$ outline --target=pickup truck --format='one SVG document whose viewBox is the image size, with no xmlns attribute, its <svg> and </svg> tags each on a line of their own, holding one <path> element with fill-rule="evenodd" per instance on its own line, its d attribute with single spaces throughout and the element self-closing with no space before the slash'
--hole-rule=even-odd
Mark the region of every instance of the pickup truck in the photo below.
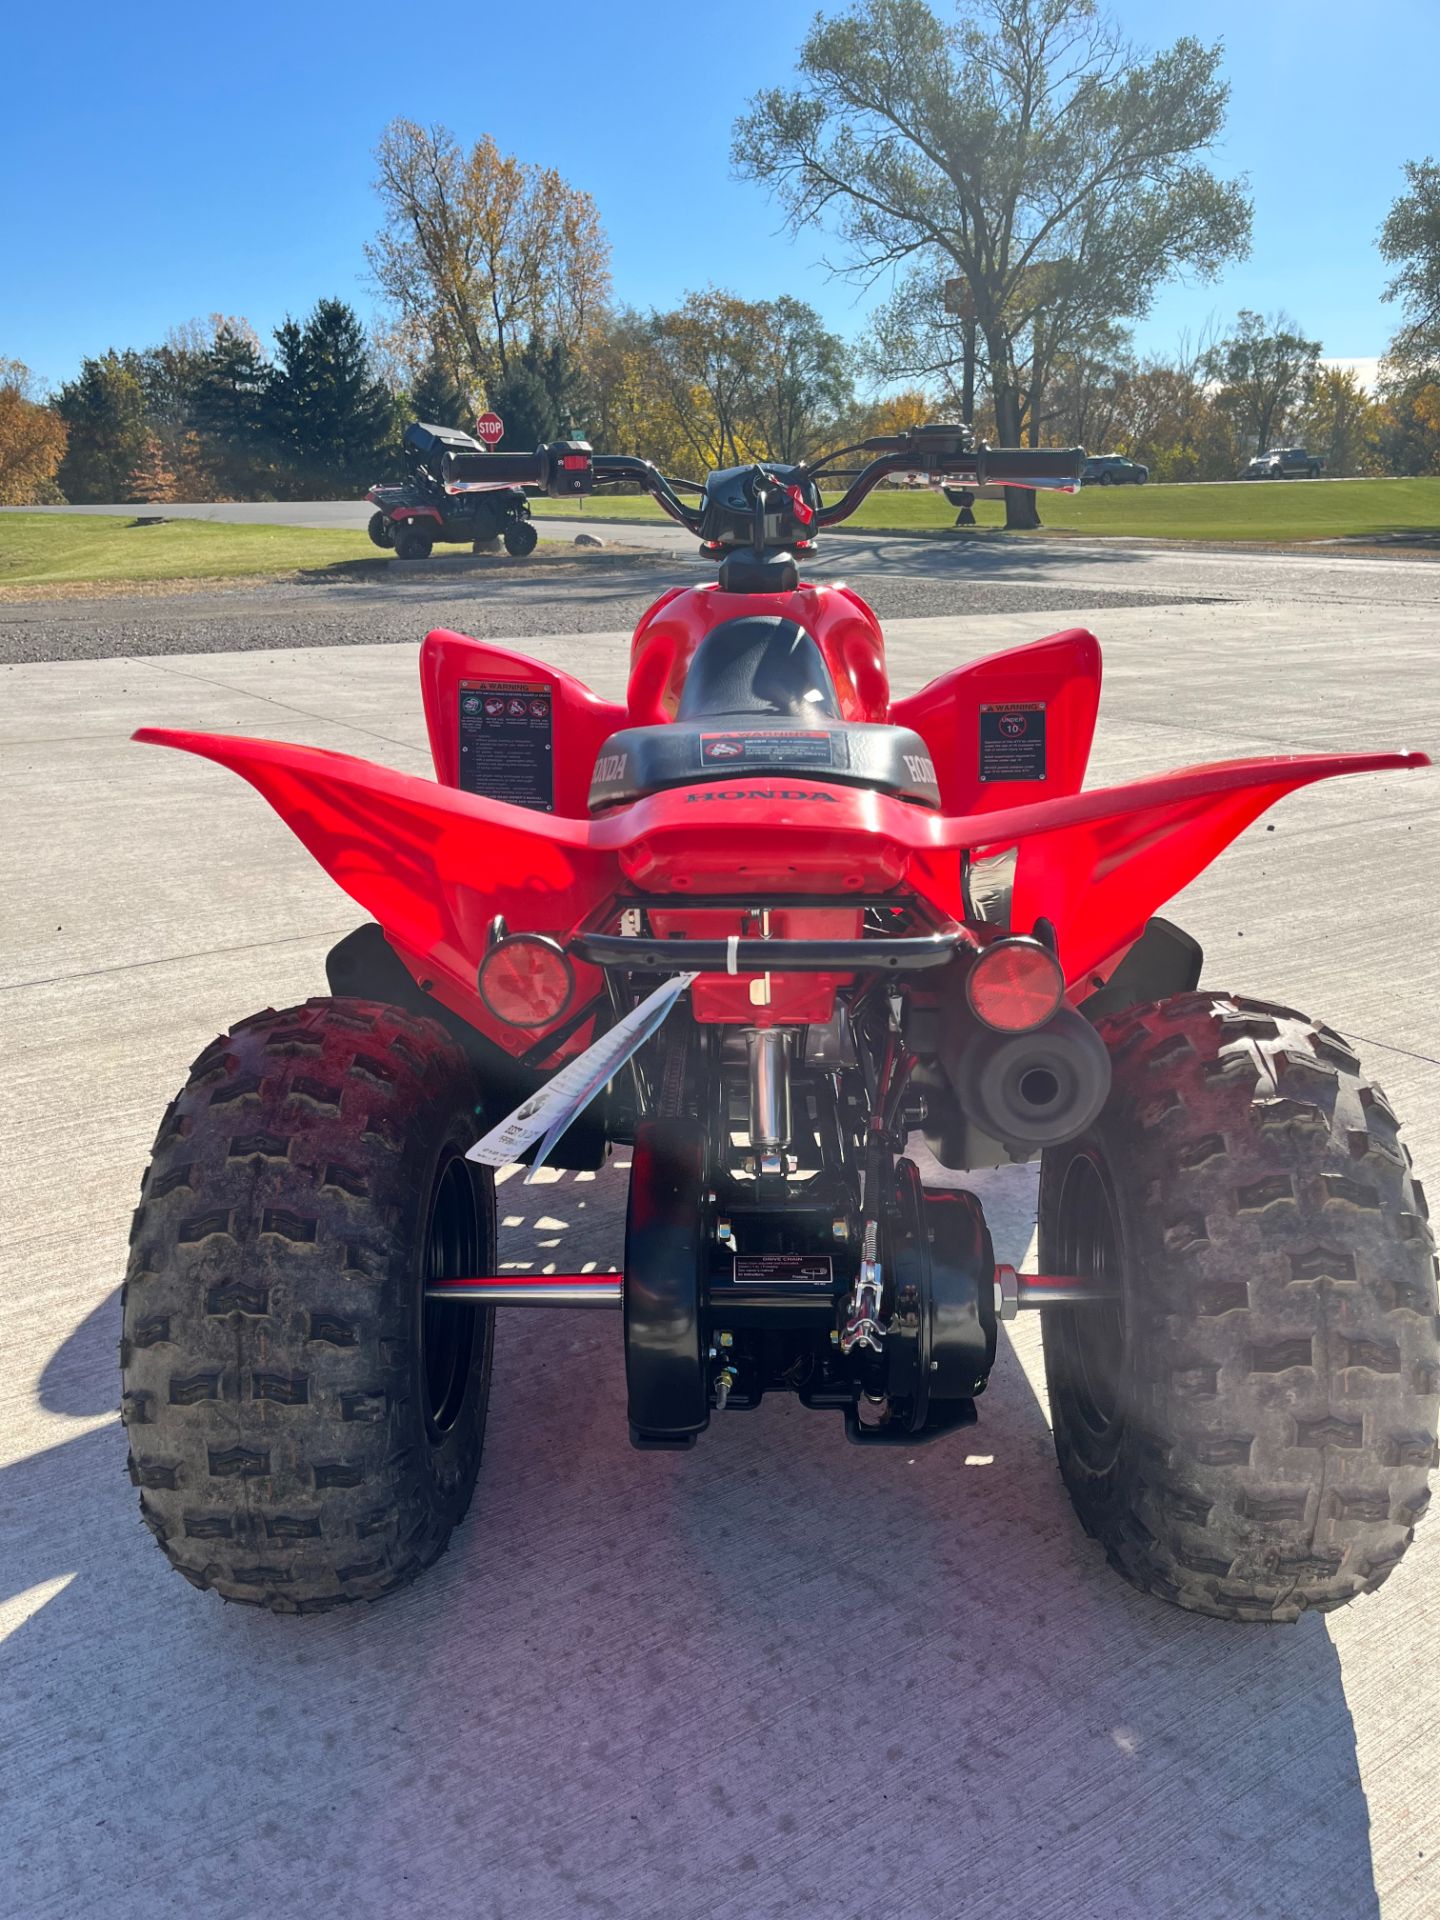
<svg viewBox="0 0 1440 1920">
<path fill-rule="evenodd" d="M 1239 477 L 1246 479 L 1283 479 L 1299 477 L 1318 477 L 1326 465 L 1326 456 L 1309 452 L 1303 446 L 1267 450 L 1249 461 Z"/>
</svg>

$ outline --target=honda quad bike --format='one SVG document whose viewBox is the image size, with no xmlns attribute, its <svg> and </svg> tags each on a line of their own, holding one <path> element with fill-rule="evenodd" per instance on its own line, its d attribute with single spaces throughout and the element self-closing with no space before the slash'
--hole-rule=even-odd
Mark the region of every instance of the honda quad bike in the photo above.
<svg viewBox="0 0 1440 1920">
<path fill-rule="evenodd" d="M 1440 1387 L 1433 1236 L 1394 1114 L 1343 1036 L 1292 1008 L 1200 986 L 1200 948 L 1156 912 L 1269 805 L 1322 778 L 1427 765 L 1422 753 L 1332 753 L 1238 760 L 1082 791 L 1101 688 L 1097 640 L 1076 629 L 944 673 L 917 693 L 892 698 L 878 621 L 855 591 L 800 581 L 818 530 L 847 518 L 886 473 L 920 467 L 959 484 L 1075 485 L 1083 454 L 986 449 L 957 427 L 923 427 L 803 466 L 755 466 L 672 483 L 644 462 L 565 442 L 528 454 L 448 454 L 451 484 L 485 473 L 562 497 L 638 480 L 719 565 L 717 581 L 666 593 L 638 623 L 623 706 L 539 660 L 442 630 L 424 640 L 419 666 L 437 781 L 304 746 L 145 728 L 136 738 L 204 755 L 246 777 L 371 919 L 329 954 L 329 996 L 249 1017 L 205 1048 L 163 1120 L 135 1219 L 124 1309 L 124 1412 L 143 1515 L 179 1572 L 226 1597 L 299 1613 L 387 1594 L 436 1559 L 469 1506 L 481 1459 L 497 1307 L 615 1309 L 635 1446 L 677 1450 L 778 1390 L 832 1415 L 858 1446 L 916 1448 L 974 1423 L 1006 1318 L 1038 1309 L 1059 1467 L 1081 1521 L 1135 1586 L 1215 1617 L 1281 1622 L 1377 1588 L 1400 1559 L 1426 1501 Z M 592 1170 L 618 1145 L 632 1157 L 623 1273 L 500 1273 L 492 1167 L 521 1161 Z M 1039 1160 L 1039 1274 L 997 1264 L 980 1201 L 961 1185 L 928 1191 L 906 1144 L 918 1132 L 949 1170 Z"/>
<path fill-rule="evenodd" d="M 465 543 L 480 552 L 498 537 L 513 556 L 524 557 L 533 551 L 538 541 L 525 492 L 476 459 L 473 472 L 463 479 L 448 477 L 444 462 L 454 455 L 484 456 L 486 450 L 475 438 L 457 429 L 416 422 L 406 428 L 402 442 L 410 472 L 409 482 L 399 486 L 375 485 L 365 497 L 378 508 L 367 525 L 371 542 L 405 560 L 428 558 L 435 543 Z"/>
</svg>

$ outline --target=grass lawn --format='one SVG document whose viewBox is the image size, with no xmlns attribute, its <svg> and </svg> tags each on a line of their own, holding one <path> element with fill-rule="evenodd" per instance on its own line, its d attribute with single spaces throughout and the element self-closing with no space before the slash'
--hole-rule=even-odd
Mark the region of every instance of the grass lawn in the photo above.
<svg viewBox="0 0 1440 1920">
<path fill-rule="evenodd" d="M 1040 514 L 1048 530 L 1093 534 L 1218 541 L 1297 541 L 1420 530 L 1440 531 L 1440 478 L 1382 480 L 1255 482 L 1232 485 L 1089 487 L 1074 495 L 1042 495 Z M 855 528 L 899 532 L 952 527 L 955 514 L 940 494 L 929 491 L 876 490 L 847 524 Z M 536 517 L 548 514 L 658 520 L 664 517 L 656 504 L 644 497 L 606 496 L 579 510 L 573 502 L 534 501 Z M 1004 504 L 980 501 L 974 510 L 980 526 L 1001 527 L 1004 521 Z"/>
<path fill-rule="evenodd" d="M 158 526 L 136 527 L 120 517 L 0 514 L 0 586 L 129 581 L 139 582 L 270 574 L 380 556 L 363 531 L 332 531 L 177 520 Z M 136 513 L 163 512 L 163 508 L 139 509 Z"/>
</svg>

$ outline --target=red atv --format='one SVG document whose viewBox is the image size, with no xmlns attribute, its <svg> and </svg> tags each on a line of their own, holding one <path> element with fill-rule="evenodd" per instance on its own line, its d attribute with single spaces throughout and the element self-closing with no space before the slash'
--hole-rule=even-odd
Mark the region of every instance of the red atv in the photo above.
<svg viewBox="0 0 1440 1920">
<path fill-rule="evenodd" d="M 699 487 L 570 442 L 525 455 L 453 455 L 448 467 L 566 495 L 638 479 L 719 563 L 718 583 L 667 593 L 638 624 L 623 708 L 529 657 L 440 630 L 425 639 L 419 667 L 438 784 L 305 746 L 147 729 L 136 737 L 206 755 L 245 776 L 372 919 L 330 953 L 330 996 L 246 1019 L 203 1051 L 163 1122 L 135 1221 L 124 1313 L 124 1405 L 143 1516 L 193 1584 L 286 1612 L 387 1594 L 437 1558 L 472 1500 L 486 1420 L 496 1305 L 620 1308 L 631 1438 L 638 1448 L 690 1448 L 712 1420 L 781 1389 L 839 1417 L 856 1444 L 911 1448 L 974 1423 L 1005 1317 L 1039 1308 L 1059 1466 L 1082 1521 L 1133 1584 L 1191 1609 L 1230 1619 L 1287 1620 L 1376 1588 L 1400 1559 L 1427 1497 L 1440 1384 L 1432 1235 L 1393 1112 L 1341 1035 L 1289 1008 L 1199 987 L 1198 945 L 1154 912 L 1273 802 L 1331 775 L 1426 765 L 1423 754 L 1315 754 L 1222 763 L 1082 793 L 1100 689 L 1099 645 L 1077 629 L 945 673 L 918 693 L 892 701 L 876 617 L 849 588 L 800 584 L 796 562 L 887 473 L 921 466 L 963 484 L 1074 485 L 1084 455 L 978 448 L 963 428 L 925 427 L 806 465 L 724 470 Z M 623 1274 L 498 1275 L 492 1165 L 522 1160 L 592 1170 L 617 1143 L 633 1148 Z M 997 1266 L 981 1204 L 966 1190 L 927 1191 L 904 1146 L 916 1130 L 951 1170 L 1040 1159 L 1039 1277 Z M 820 475 L 849 489 L 824 506 Z"/>
</svg>

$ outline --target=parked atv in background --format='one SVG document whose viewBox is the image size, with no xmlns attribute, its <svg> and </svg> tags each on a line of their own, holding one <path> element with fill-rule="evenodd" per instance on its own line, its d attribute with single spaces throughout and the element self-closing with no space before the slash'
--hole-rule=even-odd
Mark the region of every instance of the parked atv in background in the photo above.
<svg viewBox="0 0 1440 1920">
<path fill-rule="evenodd" d="M 1084 454 L 977 447 L 966 429 L 940 425 L 867 441 L 809 466 L 753 465 L 672 483 L 645 462 L 566 442 L 528 454 L 448 453 L 451 484 L 480 473 L 562 497 L 638 480 L 718 565 L 718 581 L 667 592 L 637 625 L 623 705 L 536 659 L 442 629 L 427 636 L 418 663 L 437 782 L 299 745 L 145 728 L 136 737 L 207 756 L 245 776 L 372 919 L 329 954 L 330 995 L 249 1017 L 204 1049 L 163 1121 L 135 1219 L 124 1309 L 124 1411 L 143 1516 L 182 1575 L 229 1598 L 301 1613 L 389 1593 L 438 1557 L 472 1499 L 485 1428 L 497 1305 L 616 1309 L 634 1445 L 677 1450 L 774 1391 L 833 1416 L 860 1447 L 939 1445 L 975 1421 L 1005 1318 L 1038 1309 L 1059 1467 L 1082 1523 L 1137 1588 L 1227 1620 L 1286 1621 L 1378 1588 L 1400 1558 L 1426 1502 L 1440 1388 L 1433 1239 L 1394 1113 L 1344 1037 L 1292 1008 L 1201 984 L 1200 947 L 1156 911 L 1285 794 L 1330 776 L 1427 765 L 1424 754 L 1364 751 L 1239 759 L 1082 792 L 1101 688 L 1100 646 L 1078 628 L 946 672 L 913 695 L 892 698 L 879 622 L 853 588 L 800 582 L 819 530 L 847 518 L 884 475 L 919 468 L 961 484 L 1075 485 Z M 595 1170 L 615 1145 L 632 1150 L 623 1274 L 498 1272 L 493 1166 L 516 1161 Z M 980 1199 L 964 1189 L 927 1190 L 905 1145 L 917 1132 L 953 1171 L 1040 1160 L 1039 1275 L 997 1264 Z M 867 1524 L 837 1461 L 837 1523 Z M 593 1416 L 554 1406 L 552 1418 L 582 1436 Z"/>
<path fill-rule="evenodd" d="M 446 480 L 444 461 L 457 454 L 485 456 L 486 450 L 477 439 L 457 429 L 416 422 L 406 428 L 402 442 L 411 478 L 401 486 L 375 485 L 365 497 L 378 508 L 367 526 L 371 541 L 404 560 L 427 558 L 436 543 L 464 543 L 479 551 L 498 537 L 513 556 L 524 557 L 533 551 L 539 538 L 531 521 L 528 499 L 522 489 L 479 470 L 462 482 Z"/>
</svg>

